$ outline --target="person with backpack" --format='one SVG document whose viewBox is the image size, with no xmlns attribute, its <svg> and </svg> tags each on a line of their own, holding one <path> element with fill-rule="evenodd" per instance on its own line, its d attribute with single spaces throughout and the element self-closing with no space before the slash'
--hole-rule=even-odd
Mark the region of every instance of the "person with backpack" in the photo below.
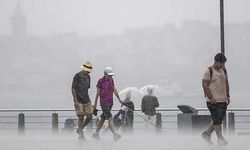
<svg viewBox="0 0 250 150">
<path fill-rule="evenodd" d="M 202 85 L 206 99 L 207 103 L 207 106 L 210 112 L 212 120 L 211 121 L 208 126 L 208 127 L 202 134 L 203 139 L 212 145 L 211 136 L 212 133 L 214 130 L 217 136 L 217 141 L 219 145 L 224 145 L 228 144 L 228 143 L 223 136 L 222 131 L 222 126 L 221 126 L 223 119 L 224 118 L 226 114 L 227 106 L 230 102 L 229 86 L 228 79 L 228 75 L 225 66 L 224 66 L 227 59 L 224 54 L 220 53 L 219 53 L 215 55 L 214 60 L 214 64 L 206 69 L 202 79 Z"/>
</svg>

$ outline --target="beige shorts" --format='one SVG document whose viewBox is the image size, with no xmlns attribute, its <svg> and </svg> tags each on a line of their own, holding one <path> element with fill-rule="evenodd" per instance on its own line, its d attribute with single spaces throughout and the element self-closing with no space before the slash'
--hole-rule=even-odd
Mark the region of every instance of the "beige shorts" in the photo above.
<svg viewBox="0 0 250 150">
<path fill-rule="evenodd" d="M 91 102 L 90 102 L 86 104 L 83 104 L 79 103 L 79 107 L 75 108 L 75 111 L 77 116 L 82 115 L 89 115 L 93 113 L 93 108 Z"/>
</svg>

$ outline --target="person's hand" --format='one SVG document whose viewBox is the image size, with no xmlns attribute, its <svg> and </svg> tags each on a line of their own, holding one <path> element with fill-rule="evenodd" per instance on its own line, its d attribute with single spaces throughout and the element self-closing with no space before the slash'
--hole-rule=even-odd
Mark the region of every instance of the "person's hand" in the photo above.
<svg viewBox="0 0 250 150">
<path fill-rule="evenodd" d="M 97 116 L 97 114 L 98 110 L 96 109 L 94 109 L 93 114 L 93 115 Z"/>
<path fill-rule="evenodd" d="M 226 103 L 227 103 L 228 106 L 230 103 L 230 97 L 228 97 L 228 99 Z"/>
<path fill-rule="evenodd" d="M 212 97 L 208 98 L 210 99 L 210 103 L 213 104 L 217 103 L 216 102 L 216 100 Z"/>
<path fill-rule="evenodd" d="M 79 108 L 79 103 L 76 101 L 74 101 L 74 106 L 76 109 Z"/>
</svg>

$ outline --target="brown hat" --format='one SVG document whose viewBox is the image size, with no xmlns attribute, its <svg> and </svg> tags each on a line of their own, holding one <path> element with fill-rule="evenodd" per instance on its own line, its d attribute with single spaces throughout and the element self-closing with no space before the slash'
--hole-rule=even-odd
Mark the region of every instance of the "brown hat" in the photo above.
<svg viewBox="0 0 250 150">
<path fill-rule="evenodd" d="M 92 70 L 92 63 L 88 61 L 86 61 L 80 68 L 84 71 L 91 72 Z"/>
</svg>

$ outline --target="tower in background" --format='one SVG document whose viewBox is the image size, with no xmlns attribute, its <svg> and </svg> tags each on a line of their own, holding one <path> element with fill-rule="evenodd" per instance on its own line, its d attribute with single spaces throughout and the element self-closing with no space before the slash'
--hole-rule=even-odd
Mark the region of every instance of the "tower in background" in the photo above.
<svg viewBox="0 0 250 150">
<path fill-rule="evenodd" d="M 26 36 L 27 33 L 26 28 L 26 18 L 21 7 L 20 3 L 18 3 L 15 9 L 10 21 L 11 21 L 12 36 L 17 37 L 22 37 Z"/>
</svg>

